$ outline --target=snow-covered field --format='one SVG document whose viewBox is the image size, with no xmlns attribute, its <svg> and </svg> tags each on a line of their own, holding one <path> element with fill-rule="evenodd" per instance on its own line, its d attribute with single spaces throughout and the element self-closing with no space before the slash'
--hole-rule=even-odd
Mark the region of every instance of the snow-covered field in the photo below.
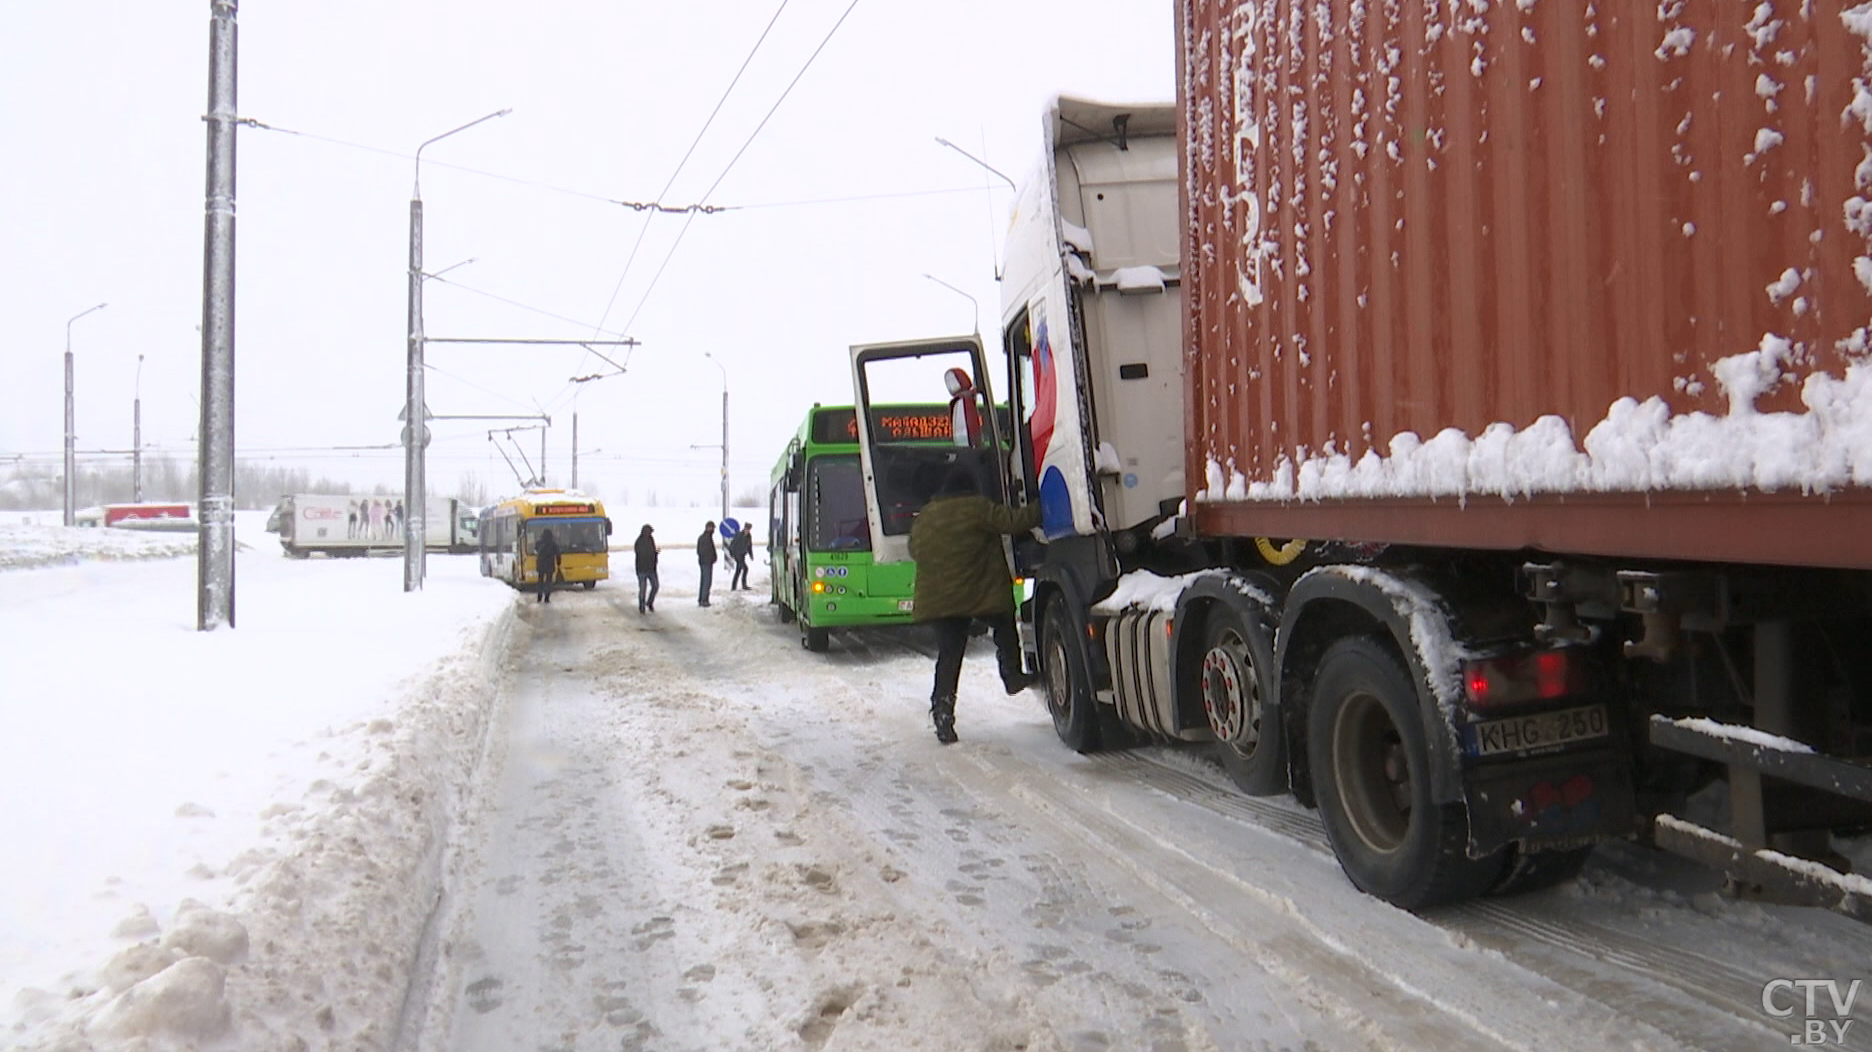
<svg viewBox="0 0 1872 1052">
<path fill-rule="evenodd" d="M 709 510 L 613 510 L 620 547 L 652 520 L 665 547 L 658 613 L 637 614 L 625 551 L 614 557 L 614 582 L 540 606 L 476 575 L 472 558 L 432 557 L 426 590 L 404 595 L 398 559 L 290 561 L 244 517 L 236 630 L 194 633 L 194 564 L 167 538 L 91 539 L 0 522 L 0 541 L 58 556 L 1 575 L 0 835 L 13 861 L 0 874 L 0 1047 L 33 1049 L 808 1050 L 1741 1049 L 1784 1047 L 1818 1017 L 1793 994 L 1762 1002 L 1771 981 L 1867 977 L 1872 932 L 1834 915 L 1724 900 L 1706 872 L 1629 846 L 1608 850 L 1572 885 L 1413 917 L 1356 893 L 1337 871 L 1314 815 L 1289 801 L 1241 798 L 1200 754 L 1153 748 L 1086 758 L 1061 748 L 1036 697 L 1002 697 L 983 649 L 965 666 L 957 747 L 941 748 L 927 730 L 928 647 L 917 633 L 839 635 L 826 655 L 807 654 L 766 605 L 766 567 L 757 565 L 752 590 L 697 608 L 690 542 Z M 1842 1048 L 1872 1044 L 1871 996 L 1850 1007 Z"/>
</svg>

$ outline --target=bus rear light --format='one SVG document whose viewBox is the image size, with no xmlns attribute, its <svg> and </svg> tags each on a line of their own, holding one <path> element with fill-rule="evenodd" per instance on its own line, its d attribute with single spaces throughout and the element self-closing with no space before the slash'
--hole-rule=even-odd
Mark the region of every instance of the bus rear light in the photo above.
<svg viewBox="0 0 1872 1052">
<path fill-rule="evenodd" d="M 826 590 L 826 586 L 823 581 L 814 580 L 811 585 L 811 590 L 816 594 L 823 594 Z"/>
<path fill-rule="evenodd" d="M 1536 701 L 1553 700 L 1580 693 L 1584 684 L 1584 665 L 1571 650 L 1559 649 L 1473 659 L 1463 663 L 1462 678 L 1466 701 L 1473 710 L 1490 710 Z"/>
</svg>

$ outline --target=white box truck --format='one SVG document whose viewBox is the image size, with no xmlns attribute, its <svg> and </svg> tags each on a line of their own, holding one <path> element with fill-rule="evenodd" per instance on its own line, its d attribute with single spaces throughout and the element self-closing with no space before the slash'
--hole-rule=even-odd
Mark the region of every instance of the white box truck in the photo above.
<svg viewBox="0 0 1872 1052">
<path fill-rule="evenodd" d="M 387 554 L 402 551 L 406 518 L 402 500 L 395 497 L 334 495 L 288 495 L 283 497 L 267 522 L 267 531 L 278 534 L 285 554 L 302 559 L 316 553 L 339 557 Z M 477 551 L 478 509 L 455 498 L 431 498 L 426 502 L 425 543 L 429 551 L 463 554 Z"/>
</svg>

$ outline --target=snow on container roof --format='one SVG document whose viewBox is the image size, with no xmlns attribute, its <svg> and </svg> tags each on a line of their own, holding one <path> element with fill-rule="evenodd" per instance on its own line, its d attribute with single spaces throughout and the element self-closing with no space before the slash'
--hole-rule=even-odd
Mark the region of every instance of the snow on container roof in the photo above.
<svg viewBox="0 0 1872 1052">
<path fill-rule="evenodd" d="M 1179 94 L 1191 441 L 1186 464 L 1198 524 L 1222 532 L 1872 567 L 1872 218 L 1872 3 L 1847 9 L 1788 0 L 1755 4 L 1379 4 L 1340 0 L 1301 5 L 1192 0 L 1180 7 Z"/>
</svg>

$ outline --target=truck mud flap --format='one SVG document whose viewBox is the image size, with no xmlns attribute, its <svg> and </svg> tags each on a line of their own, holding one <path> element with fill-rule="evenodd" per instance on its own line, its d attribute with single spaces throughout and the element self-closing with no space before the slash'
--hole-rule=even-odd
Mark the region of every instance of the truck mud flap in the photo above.
<svg viewBox="0 0 1872 1052">
<path fill-rule="evenodd" d="M 1498 764 L 1472 769 L 1466 773 L 1471 855 L 1477 858 L 1515 841 L 1528 850 L 1572 848 L 1637 831 L 1638 827 L 1632 777 L 1625 759 L 1613 753 L 1568 753 L 1545 759 Z"/>
</svg>

